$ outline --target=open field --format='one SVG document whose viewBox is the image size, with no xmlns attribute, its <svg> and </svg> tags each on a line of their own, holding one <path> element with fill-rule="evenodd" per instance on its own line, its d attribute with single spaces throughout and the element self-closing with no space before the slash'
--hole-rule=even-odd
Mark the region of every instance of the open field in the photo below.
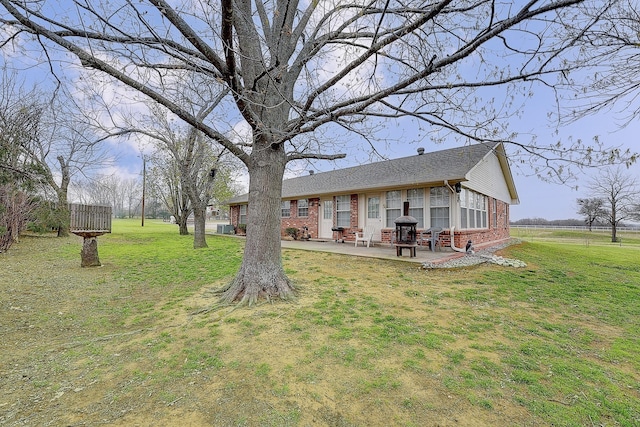
<svg viewBox="0 0 640 427">
<path fill-rule="evenodd" d="M 175 226 L 148 220 L 141 229 L 138 222 L 117 220 L 112 234 L 98 238 L 102 268 L 80 268 L 80 238 L 26 237 L 0 258 L 0 426 L 515 426 L 640 426 L 640 238 L 623 237 L 622 245 L 606 243 L 606 237 L 562 236 L 520 236 L 525 243 L 507 248 L 500 255 L 525 261 L 528 267 L 518 269 L 488 265 L 456 270 L 420 270 L 415 264 L 306 251 L 284 250 L 284 266 L 299 288 L 299 299 L 293 302 L 206 311 L 216 301 L 212 291 L 232 278 L 242 257 L 242 240 L 226 236 L 208 236 L 209 249 L 192 250 L 192 236 L 178 236 Z"/>
<path fill-rule="evenodd" d="M 569 243 L 585 245 L 614 246 L 627 246 L 636 247 L 640 246 L 640 231 L 622 229 L 617 231 L 617 237 L 619 241 L 615 243 L 611 243 L 611 234 L 610 230 L 596 230 L 592 231 L 584 230 L 574 230 L 561 228 L 527 227 L 511 227 L 511 236 L 526 241 L 545 241 L 561 243 Z"/>
</svg>

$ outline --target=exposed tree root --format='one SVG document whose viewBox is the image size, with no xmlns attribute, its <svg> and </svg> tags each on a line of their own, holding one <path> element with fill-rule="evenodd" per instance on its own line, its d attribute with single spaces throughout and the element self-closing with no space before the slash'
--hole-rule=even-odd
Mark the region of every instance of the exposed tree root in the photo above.
<svg viewBox="0 0 640 427">
<path fill-rule="evenodd" d="M 247 282 L 241 277 L 237 277 L 227 286 L 218 291 L 220 295 L 220 303 L 225 305 L 236 304 L 239 306 L 245 305 L 250 306 L 256 305 L 259 301 L 271 302 L 278 299 L 287 301 L 295 299 L 296 295 L 296 289 L 292 282 L 285 276 L 276 281 L 269 281 L 261 280 L 261 283 L 251 282 Z"/>
</svg>

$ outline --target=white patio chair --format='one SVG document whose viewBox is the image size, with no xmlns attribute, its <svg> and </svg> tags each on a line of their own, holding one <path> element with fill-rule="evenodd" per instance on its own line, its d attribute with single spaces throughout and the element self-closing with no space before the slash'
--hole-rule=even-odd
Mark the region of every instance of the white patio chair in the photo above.
<svg viewBox="0 0 640 427">
<path fill-rule="evenodd" d="M 363 246 L 366 241 L 366 246 L 369 247 L 374 244 L 373 243 L 372 241 L 374 233 L 374 229 L 368 226 L 364 228 L 362 232 L 355 232 L 355 247 L 359 246 L 358 245 L 358 242 L 363 242 Z"/>
</svg>

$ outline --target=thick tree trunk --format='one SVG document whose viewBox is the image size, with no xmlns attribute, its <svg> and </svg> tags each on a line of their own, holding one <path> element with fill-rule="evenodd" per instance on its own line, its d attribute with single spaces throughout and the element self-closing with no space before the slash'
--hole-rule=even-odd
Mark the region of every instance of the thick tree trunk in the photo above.
<svg viewBox="0 0 640 427">
<path fill-rule="evenodd" d="M 59 223 L 57 237 L 65 237 L 69 236 L 70 226 L 70 212 L 66 203 L 66 196 L 64 200 L 64 205 L 61 204 L 58 209 Z"/>
<path fill-rule="evenodd" d="M 189 235 L 189 233 L 186 219 L 181 219 L 183 220 L 178 221 L 179 227 L 179 234 L 182 235 Z"/>
<path fill-rule="evenodd" d="M 84 237 L 83 242 L 83 246 L 81 252 L 81 266 L 86 267 L 101 266 L 98 255 L 97 237 Z"/>
<path fill-rule="evenodd" d="M 58 229 L 58 237 L 66 237 L 69 235 L 70 227 L 70 212 L 68 206 L 68 189 L 70 182 L 70 169 L 68 164 L 61 155 L 57 157 L 61 167 L 61 184 L 56 190 L 58 198 L 59 219 L 60 223 Z"/>
<path fill-rule="evenodd" d="M 282 180 L 285 166 L 285 156 L 281 149 L 268 147 L 254 150 L 249 168 L 250 182 L 245 250 L 242 264 L 236 277 L 222 295 L 222 302 L 227 303 L 237 301 L 251 305 L 261 298 L 269 300 L 274 298 L 289 299 L 293 297 L 295 289 L 287 277 L 282 266 L 280 237 Z"/>
<path fill-rule="evenodd" d="M 203 248 L 209 247 L 207 246 L 205 233 L 206 223 L 206 207 L 204 210 L 198 207 L 194 209 L 194 249 Z"/>
</svg>

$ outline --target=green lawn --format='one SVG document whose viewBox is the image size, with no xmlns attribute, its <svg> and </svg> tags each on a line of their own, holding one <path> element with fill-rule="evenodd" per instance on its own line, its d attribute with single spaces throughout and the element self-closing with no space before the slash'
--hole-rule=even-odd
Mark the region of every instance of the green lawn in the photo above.
<svg viewBox="0 0 640 427">
<path fill-rule="evenodd" d="M 115 425 L 382 426 L 469 425 L 640 426 L 640 240 L 623 236 L 623 245 L 606 243 L 606 238 L 563 233 L 522 236 L 524 243 L 507 248 L 501 255 L 526 261 L 526 269 L 485 265 L 453 270 L 423 270 L 409 263 L 291 250 L 283 251 L 285 270 L 299 287 L 298 301 L 207 311 L 216 301 L 213 290 L 229 281 L 240 266 L 243 240 L 227 236 L 208 236 L 209 249 L 192 250 L 192 236 L 178 236 L 176 226 L 160 222 L 116 220 L 111 234 L 98 238 L 102 268 L 80 269 L 79 238 L 27 237 L 0 258 L 4 273 L 0 278 L 0 324 L 6 333 L 0 345 L 0 425 L 64 425 L 78 423 Z"/>
</svg>

